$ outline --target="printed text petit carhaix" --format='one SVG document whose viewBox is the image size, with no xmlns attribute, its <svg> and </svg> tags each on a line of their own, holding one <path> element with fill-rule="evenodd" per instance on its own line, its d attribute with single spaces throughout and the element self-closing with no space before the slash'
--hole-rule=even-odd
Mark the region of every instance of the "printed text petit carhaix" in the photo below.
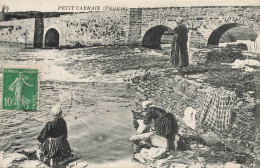
<svg viewBox="0 0 260 168">
<path fill-rule="evenodd" d="M 109 6 L 58 6 L 58 10 L 67 11 L 100 11 L 104 10 L 102 11 L 115 10 L 125 10 L 128 8 L 126 7 Z"/>
</svg>

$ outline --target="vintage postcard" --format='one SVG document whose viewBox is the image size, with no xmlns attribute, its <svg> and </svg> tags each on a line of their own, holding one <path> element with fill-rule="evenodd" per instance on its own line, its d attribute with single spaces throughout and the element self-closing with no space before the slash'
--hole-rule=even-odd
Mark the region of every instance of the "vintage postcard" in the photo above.
<svg viewBox="0 0 260 168">
<path fill-rule="evenodd" d="M 138 1 L 114 0 L 109 1 L 103 0 L 94 1 L 86 0 L 0 0 L 0 167 L 39 168 L 45 167 L 88 168 L 168 168 L 187 167 L 249 168 L 260 167 L 260 83 L 260 1 L 250 0 L 149 0 Z"/>
</svg>

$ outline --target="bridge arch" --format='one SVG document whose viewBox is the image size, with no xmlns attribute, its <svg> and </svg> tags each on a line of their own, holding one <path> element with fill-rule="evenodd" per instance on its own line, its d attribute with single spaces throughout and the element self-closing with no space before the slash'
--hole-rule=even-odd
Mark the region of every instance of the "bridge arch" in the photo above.
<svg viewBox="0 0 260 168">
<path fill-rule="evenodd" d="M 50 28 L 50 30 L 49 28 L 45 34 L 44 43 L 44 47 L 59 47 L 60 34 L 59 33 L 55 28 Z"/>
<path fill-rule="evenodd" d="M 143 37 L 142 42 L 142 46 L 144 47 L 158 49 L 160 48 L 161 40 L 161 38 L 163 34 L 165 31 L 169 31 L 172 30 L 172 29 L 166 26 L 162 25 L 156 25 L 158 26 L 154 26 L 147 30 Z"/>
<path fill-rule="evenodd" d="M 213 31 L 210 35 L 208 39 L 207 45 L 218 45 L 219 43 L 219 41 L 222 35 L 227 31 L 232 28 L 244 26 L 242 24 L 236 23 L 228 23 L 223 25 L 222 25 L 217 28 L 214 30 Z"/>
</svg>

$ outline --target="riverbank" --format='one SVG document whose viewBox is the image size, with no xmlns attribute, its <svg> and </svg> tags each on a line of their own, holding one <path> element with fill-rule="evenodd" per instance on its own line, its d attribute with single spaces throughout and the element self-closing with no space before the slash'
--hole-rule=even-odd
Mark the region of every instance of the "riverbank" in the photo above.
<svg viewBox="0 0 260 168">
<path fill-rule="evenodd" d="M 239 51 L 232 48 L 217 48 L 201 53 L 205 62 L 200 62 L 187 68 L 177 69 L 173 67 L 148 71 L 145 75 L 137 77 L 133 79 L 136 92 L 135 105 L 132 111 L 134 120 L 134 126 L 137 131 L 131 138 L 133 144 L 134 154 L 134 158 L 143 164 L 153 167 L 218 167 L 222 168 L 235 167 L 259 167 L 259 162 L 256 161 L 259 153 L 257 133 L 259 128 L 256 125 L 253 109 L 257 99 L 259 99 L 259 56 L 253 57 L 247 56 Z M 154 104 L 163 108 L 168 112 L 174 114 L 179 124 L 179 138 L 177 151 L 172 153 L 166 150 L 166 139 L 157 135 L 149 130 L 145 129 L 143 122 L 146 112 L 141 108 L 141 103 L 147 100 L 152 101 Z M 219 130 L 218 124 L 214 124 L 214 121 L 222 124 L 222 120 L 213 121 L 213 119 L 208 123 L 203 122 L 202 115 L 202 110 L 206 107 L 204 102 L 216 94 L 215 100 L 224 101 L 220 98 L 228 97 L 228 100 L 236 99 L 236 101 L 225 101 L 226 104 L 230 103 L 232 109 L 225 112 L 229 122 L 224 129 Z M 195 113 L 193 118 L 186 119 L 185 112 L 188 108 L 192 108 Z M 145 131 L 140 135 L 140 130 Z M 251 71 L 246 71 L 248 67 Z M 198 52 L 197 56 L 201 55 Z M 208 104 L 211 105 L 209 100 Z"/>
<path fill-rule="evenodd" d="M 36 152 L 34 148 L 30 148 L 32 149 L 27 149 L 23 150 L 18 153 L 7 153 L 1 152 L 0 155 L 0 167 L 7 168 L 11 167 L 28 168 L 51 168 L 51 167 L 39 161 L 36 156 Z M 62 163 L 60 163 L 58 167 L 61 168 L 87 168 L 85 167 L 94 168 L 145 168 L 145 166 L 140 164 L 136 162 L 133 162 L 132 159 L 127 159 L 121 160 L 114 162 L 107 162 L 103 164 L 97 164 L 89 163 L 81 159 L 80 160 L 80 156 L 73 154 L 74 155 L 69 158 L 65 159 Z"/>
</svg>

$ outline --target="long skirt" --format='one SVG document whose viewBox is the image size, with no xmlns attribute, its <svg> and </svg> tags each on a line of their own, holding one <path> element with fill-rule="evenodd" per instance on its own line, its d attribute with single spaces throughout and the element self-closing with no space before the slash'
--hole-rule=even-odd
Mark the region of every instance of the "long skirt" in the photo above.
<svg viewBox="0 0 260 168">
<path fill-rule="evenodd" d="M 187 46 L 187 42 L 181 42 L 183 43 L 178 43 L 180 49 L 181 59 L 181 67 L 188 67 L 189 65 L 188 51 Z"/>
<path fill-rule="evenodd" d="M 158 118 L 155 122 L 155 126 L 156 134 L 162 136 L 166 138 L 171 137 L 173 136 L 171 135 L 176 135 L 178 132 L 178 124 L 174 116 L 172 115 L 174 114 L 169 113 L 165 113 L 162 117 Z"/>
<path fill-rule="evenodd" d="M 170 62 L 173 66 L 178 67 L 182 67 L 182 59 L 181 55 L 180 48 L 179 44 L 176 42 L 172 44 L 171 53 Z"/>
<path fill-rule="evenodd" d="M 70 156 L 70 155 L 72 151 L 70 147 L 69 142 L 66 140 L 61 136 L 62 137 L 54 138 L 48 138 L 42 143 L 41 143 L 39 147 L 43 156 L 43 157 L 48 158 L 56 159 L 58 160 L 62 160 L 62 159 L 67 157 Z"/>
</svg>

